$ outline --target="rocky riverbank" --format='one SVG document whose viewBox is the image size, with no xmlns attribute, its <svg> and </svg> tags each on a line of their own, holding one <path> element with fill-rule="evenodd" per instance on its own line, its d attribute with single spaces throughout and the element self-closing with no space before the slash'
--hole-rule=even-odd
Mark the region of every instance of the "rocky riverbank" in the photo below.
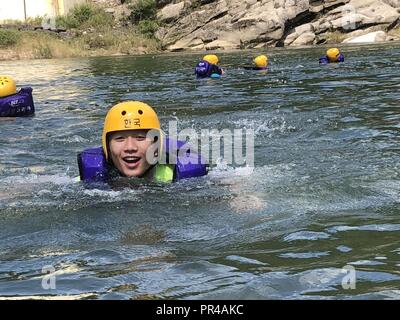
<svg viewBox="0 0 400 320">
<path fill-rule="evenodd" d="M 167 51 L 256 48 L 275 46 L 297 46 L 347 42 L 357 37 L 373 32 L 380 31 L 376 37 L 372 36 L 367 39 L 373 42 L 399 40 L 398 34 L 392 31 L 399 27 L 400 11 L 400 0 L 329 0 L 323 1 L 309 0 L 196 0 L 172 1 L 160 1 L 160 8 L 158 12 L 158 19 L 165 25 L 155 34 Z"/>
<path fill-rule="evenodd" d="M 95 9 L 85 10 L 80 9 L 66 17 L 60 17 L 56 30 L 46 30 L 34 24 L 27 29 L 18 27 L 17 33 L 8 32 L 9 26 L 0 26 L 0 60 L 21 59 L 143 54 L 163 51 L 194 51 L 303 46 L 325 44 L 385 42 L 400 39 L 400 0 L 214 0 L 92 0 Z M 84 19 L 78 26 L 75 21 Z M 66 27 L 59 28 L 59 22 Z"/>
</svg>

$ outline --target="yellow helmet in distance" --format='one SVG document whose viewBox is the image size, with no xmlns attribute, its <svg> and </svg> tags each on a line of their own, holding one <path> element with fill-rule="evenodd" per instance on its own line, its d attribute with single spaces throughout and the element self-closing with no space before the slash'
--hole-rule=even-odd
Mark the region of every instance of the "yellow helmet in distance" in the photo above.
<svg viewBox="0 0 400 320">
<path fill-rule="evenodd" d="M 15 81 L 10 77 L 8 76 L 0 76 L 0 97 L 4 97 L 12 95 L 16 93 L 17 92 L 16 85 Z"/>
<path fill-rule="evenodd" d="M 253 59 L 254 64 L 258 67 L 267 67 L 268 63 L 268 59 L 267 56 L 263 55 L 260 55 Z"/>
<path fill-rule="evenodd" d="M 212 64 L 218 64 L 219 60 L 217 56 L 213 54 L 209 54 L 211 55 L 205 55 L 203 58 L 203 60 L 208 62 Z"/>
<path fill-rule="evenodd" d="M 340 53 L 339 49 L 337 48 L 331 48 L 327 50 L 326 54 L 330 61 L 334 62 L 338 61 L 338 60 Z"/>
</svg>

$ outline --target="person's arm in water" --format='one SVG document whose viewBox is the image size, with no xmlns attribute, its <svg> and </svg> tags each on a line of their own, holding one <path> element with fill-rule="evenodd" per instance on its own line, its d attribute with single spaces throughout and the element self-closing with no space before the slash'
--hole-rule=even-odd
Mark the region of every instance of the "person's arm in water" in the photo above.
<svg viewBox="0 0 400 320">
<path fill-rule="evenodd" d="M 320 64 L 328 64 L 329 62 L 329 60 L 327 56 L 322 56 L 321 58 L 320 56 L 319 63 Z"/>
<path fill-rule="evenodd" d="M 212 65 L 211 68 L 211 74 L 217 73 L 215 74 L 223 75 L 224 73 L 224 72 L 220 67 L 216 65 Z"/>
<path fill-rule="evenodd" d="M 256 71 L 267 70 L 269 69 L 267 67 L 263 67 L 249 66 L 244 66 L 243 68 L 246 70 L 252 70 Z"/>
</svg>

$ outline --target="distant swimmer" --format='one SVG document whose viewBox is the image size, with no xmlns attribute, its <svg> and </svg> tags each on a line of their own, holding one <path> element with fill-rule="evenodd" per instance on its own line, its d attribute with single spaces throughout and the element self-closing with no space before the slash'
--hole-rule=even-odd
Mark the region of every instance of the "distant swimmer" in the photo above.
<svg viewBox="0 0 400 320">
<path fill-rule="evenodd" d="M 268 68 L 268 57 L 264 55 L 260 55 L 253 59 L 254 66 L 248 66 L 244 67 L 245 69 L 250 70 L 267 70 Z"/>
<path fill-rule="evenodd" d="M 32 94 L 32 88 L 28 87 L 22 88 L 17 93 L 17 89 L 15 81 L 9 76 L 0 76 L 0 117 L 15 117 L 32 115 L 35 112 Z"/>
<path fill-rule="evenodd" d="M 154 109 L 145 103 L 137 101 L 129 101 L 120 103 L 112 107 L 108 112 L 105 119 L 102 137 L 102 147 L 88 149 L 78 154 L 78 162 L 81 182 L 103 182 L 107 183 L 114 178 L 120 177 L 137 178 L 144 178 L 151 181 L 160 182 L 172 182 L 187 178 L 203 176 L 209 172 L 203 157 L 190 149 L 185 142 L 170 139 L 163 134 L 158 117 Z"/>
<path fill-rule="evenodd" d="M 224 71 L 217 65 L 219 61 L 218 57 L 215 55 L 205 55 L 200 62 L 196 65 L 195 70 L 195 74 L 197 78 L 217 78 L 221 77 L 224 73 Z"/>
<path fill-rule="evenodd" d="M 332 48 L 328 49 L 325 56 L 323 56 L 319 59 L 319 63 L 322 64 L 335 63 L 344 62 L 344 56 L 340 51 L 338 48 Z"/>
</svg>

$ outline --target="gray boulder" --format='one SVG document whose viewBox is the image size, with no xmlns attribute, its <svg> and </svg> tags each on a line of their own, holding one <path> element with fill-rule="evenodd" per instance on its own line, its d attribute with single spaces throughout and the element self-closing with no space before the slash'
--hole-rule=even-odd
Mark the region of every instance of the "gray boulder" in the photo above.
<svg viewBox="0 0 400 320">
<path fill-rule="evenodd" d="M 343 43 L 369 43 L 382 42 L 386 41 L 387 37 L 387 34 L 383 31 L 375 31 L 377 32 L 368 33 L 364 35 L 356 37 L 352 37 L 344 40 Z"/>
<path fill-rule="evenodd" d="M 171 1 L 160 10 L 158 14 L 159 19 L 167 25 L 156 33 L 157 37 L 168 50 L 176 51 L 183 50 L 213 49 L 252 48 L 281 45 L 290 46 L 308 45 L 319 43 L 330 33 L 336 31 L 349 34 L 357 30 L 361 30 L 377 27 L 376 31 L 385 31 L 390 29 L 399 21 L 400 13 L 400 0 L 328 0 L 322 1 L 312 0 L 205 0 L 178 0 Z"/>
</svg>

